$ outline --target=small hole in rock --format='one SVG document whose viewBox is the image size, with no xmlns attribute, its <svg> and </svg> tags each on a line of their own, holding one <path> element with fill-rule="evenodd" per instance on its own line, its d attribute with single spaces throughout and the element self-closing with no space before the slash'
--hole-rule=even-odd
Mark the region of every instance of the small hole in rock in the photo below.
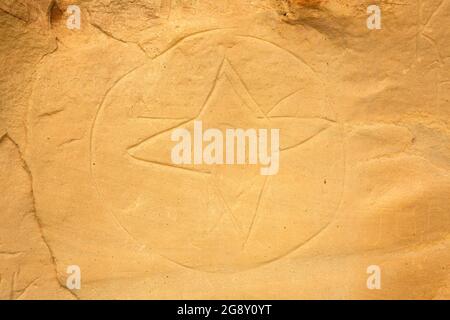
<svg viewBox="0 0 450 320">
<path fill-rule="evenodd" d="M 50 8 L 49 17 L 52 28 L 59 24 L 62 19 L 63 15 L 63 12 L 59 7 L 56 1 L 54 2 L 53 2 Z"/>
</svg>

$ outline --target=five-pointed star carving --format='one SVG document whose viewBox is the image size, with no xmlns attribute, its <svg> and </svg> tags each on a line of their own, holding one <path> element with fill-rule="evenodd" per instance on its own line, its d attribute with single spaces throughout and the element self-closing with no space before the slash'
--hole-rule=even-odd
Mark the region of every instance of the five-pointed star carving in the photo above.
<svg viewBox="0 0 450 320">
<path fill-rule="evenodd" d="M 171 162 L 170 153 L 174 143 L 170 140 L 171 130 L 178 128 L 184 128 L 193 133 L 194 120 L 201 120 L 203 124 L 203 130 L 210 128 L 224 129 L 229 128 L 276 128 L 280 129 L 280 172 L 283 165 L 283 153 L 297 147 L 319 134 L 330 126 L 330 121 L 318 118 L 305 119 L 293 117 L 270 116 L 261 109 L 250 94 L 245 84 L 233 67 L 228 59 L 224 58 L 205 102 L 195 116 L 180 123 L 175 126 L 154 134 L 138 144 L 129 148 L 128 153 L 134 161 L 142 165 L 163 166 L 171 169 L 175 172 L 182 170 L 195 174 L 205 175 L 208 182 L 208 196 L 219 202 L 223 208 L 223 212 L 231 218 L 235 229 L 241 237 L 242 245 L 246 244 L 252 231 L 259 208 L 269 177 L 260 175 L 258 165 L 186 165 L 176 165 Z M 217 227 L 223 216 L 216 223 Z M 270 109 L 274 110 L 276 105 Z"/>
</svg>

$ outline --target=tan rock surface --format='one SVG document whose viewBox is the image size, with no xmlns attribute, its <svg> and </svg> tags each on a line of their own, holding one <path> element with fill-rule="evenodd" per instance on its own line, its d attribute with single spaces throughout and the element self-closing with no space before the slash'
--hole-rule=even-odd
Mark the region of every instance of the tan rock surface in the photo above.
<svg viewBox="0 0 450 320">
<path fill-rule="evenodd" d="M 370 31 L 366 25 L 368 1 L 344 0 L 315 1 L 285 0 L 92 0 L 88 1 L 0 0 L 0 57 L 2 69 L 0 85 L 0 299 L 129 299 L 201 298 L 296 299 L 448 299 L 450 294 L 450 136 L 449 127 L 450 105 L 450 0 L 389 2 L 376 0 L 382 12 L 382 29 Z M 171 134 L 176 128 L 192 131 L 196 121 L 202 121 L 204 129 L 250 128 L 280 128 L 280 162 L 277 174 L 264 177 L 256 165 L 176 165 L 171 160 Z M 67 267 L 75 264 L 81 268 L 81 290 L 66 288 Z M 367 289 L 367 267 L 374 265 L 381 267 L 381 290 Z M 81 29 L 69 30 L 66 25 L 69 4 L 81 8 Z"/>
</svg>

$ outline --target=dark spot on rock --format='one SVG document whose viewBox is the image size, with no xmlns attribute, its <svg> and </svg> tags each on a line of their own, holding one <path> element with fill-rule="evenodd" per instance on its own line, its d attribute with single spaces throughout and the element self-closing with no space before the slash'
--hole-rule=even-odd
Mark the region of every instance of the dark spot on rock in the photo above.
<svg viewBox="0 0 450 320">
<path fill-rule="evenodd" d="M 52 28 L 56 26 L 56 25 L 60 23 L 63 17 L 63 12 L 56 1 L 53 1 L 49 9 L 49 18 L 50 24 Z"/>
</svg>

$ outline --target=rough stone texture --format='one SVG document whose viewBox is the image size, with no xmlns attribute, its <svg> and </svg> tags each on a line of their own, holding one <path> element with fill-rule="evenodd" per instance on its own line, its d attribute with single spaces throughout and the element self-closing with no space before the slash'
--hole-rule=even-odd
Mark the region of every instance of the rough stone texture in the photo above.
<svg viewBox="0 0 450 320">
<path fill-rule="evenodd" d="M 0 299 L 185 298 L 448 299 L 450 294 L 450 198 L 450 101 L 450 0 L 390 2 L 376 1 L 382 10 L 382 30 L 371 31 L 366 28 L 367 8 L 373 1 L 339 0 L 141 0 L 137 1 L 99 0 L 69 1 L 23 0 L 0 0 L 0 185 Z M 180 127 L 190 129 L 195 118 L 211 128 L 280 128 L 281 154 L 279 174 L 265 178 L 252 166 L 177 166 L 170 163 L 170 130 Z M 82 272 L 82 290 L 70 290 L 65 287 L 68 265 L 80 265 Z M 368 290 L 366 268 L 378 264 L 382 272 L 382 290 Z M 73 4 L 81 7 L 81 30 L 66 29 L 67 6 Z"/>
</svg>

